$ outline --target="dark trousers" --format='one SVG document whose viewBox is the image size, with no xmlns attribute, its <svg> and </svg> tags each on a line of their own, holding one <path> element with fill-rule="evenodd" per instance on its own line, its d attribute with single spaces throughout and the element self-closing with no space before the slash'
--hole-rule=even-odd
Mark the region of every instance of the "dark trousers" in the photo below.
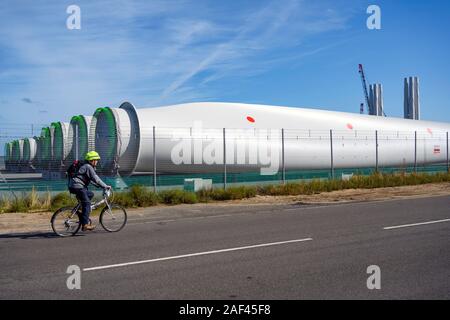
<svg viewBox="0 0 450 320">
<path fill-rule="evenodd" d="M 91 210 L 91 200 L 94 196 L 93 192 L 88 190 L 87 188 L 77 189 L 69 188 L 70 193 L 75 194 L 77 198 L 80 202 L 82 207 L 82 212 L 80 217 L 80 221 L 82 225 L 90 224 L 89 223 L 89 217 Z"/>
</svg>

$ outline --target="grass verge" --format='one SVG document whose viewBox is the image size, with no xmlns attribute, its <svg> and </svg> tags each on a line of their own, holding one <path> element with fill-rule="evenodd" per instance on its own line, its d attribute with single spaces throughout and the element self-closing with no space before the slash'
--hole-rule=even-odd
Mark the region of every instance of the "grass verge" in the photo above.
<svg viewBox="0 0 450 320">
<path fill-rule="evenodd" d="M 289 195 L 306 195 L 348 189 L 371 189 L 375 188 L 425 184 L 429 183 L 450 182 L 450 173 L 439 173 L 433 174 L 419 173 L 407 174 L 403 173 L 395 174 L 380 174 L 376 173 L 368 176 L 354 176 L 348 180 L 314 180 L 303 182 L 257 186 L 246 186 L 232 187 L 225 189 L 202 190 L 195 193 L 182 190 L 168 190 L 154 193 L 147 187 L 136 185 L 125 191 L 115 193 L 113 201 L 118 204 L 128 208 L 147 207 L 159 204 L 174 205 L 185 203 L 192 204 L 200 202 L 204 203 L 214 201 L 236 200 L 254 197 L 258 195 L 278 196 Z M 71 206 L 76 204 L 76 199 L 67 192 L 60 193 L 52 197 L 49 192 L 43 195 L 39 196 L 34 188 L 28 194 L 24 193 L 13 198 L 0 197 L 0 213 L 13 212 L 20 212 L 53 211 L 64 206 Z"/>
</svg>

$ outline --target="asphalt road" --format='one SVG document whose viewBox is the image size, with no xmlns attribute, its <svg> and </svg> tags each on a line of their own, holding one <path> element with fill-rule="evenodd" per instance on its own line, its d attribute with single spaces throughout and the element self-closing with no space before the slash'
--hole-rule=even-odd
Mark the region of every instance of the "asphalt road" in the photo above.
<svg viewBox="0 0 450 320">
<path fill-rule="evenodd" d="M 115 234 L 99 231 L 70 238 L 57 238 L 48 233 L 13 235 L 0 235 L 0 299 L 268 299 L 450 299 L 450 196 L 428 198 L 319 206 L 286 205 L 249 207 L 245 209 L 226 208 L 213 212 L 214 207 L 206 207 L 187 218 L 180 217 L 168 220 L 144 218 L 132 218 L 125 229 Z M 81 269 L 81 290 L 69 290 L 65 283 L 69 276 L 66 272 L 69 265 L 78 265 Z M 367 268 L 372 265 L 379 266 L 381 289 L 368 290 L 367 285 Z"/>
</svg>

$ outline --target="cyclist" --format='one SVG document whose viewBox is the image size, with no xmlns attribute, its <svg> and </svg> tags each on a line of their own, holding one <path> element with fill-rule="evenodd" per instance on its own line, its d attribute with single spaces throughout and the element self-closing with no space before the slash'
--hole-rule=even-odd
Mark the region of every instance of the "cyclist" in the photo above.
<svg viewBox="0 0 450 320">
<path fill-rule="evenodd" d="M 111 189 L 111 187 L 104 183 L 98 176 L 95 169 L 99 160 L 101 159 L 99 155 L 96 151 L 91 151 L 86 154 L 84 163 L 79 168 L 75 175 L 69 181 L 69 185 L 68 185 L 70 193 L 75 194 L 77 198 L 81 203 L 82 207 L 82 212 L 80 217 L 80 221 L 82 226 L 82 231 L 90 231 L 96 228 L 89 223 L 89 217 L 91 210 L 91 199 L 95 196 L 93 192 L 88 190 L 88 186 L 91 182 L 94 186 L 106 189 Z"/>
</svg>

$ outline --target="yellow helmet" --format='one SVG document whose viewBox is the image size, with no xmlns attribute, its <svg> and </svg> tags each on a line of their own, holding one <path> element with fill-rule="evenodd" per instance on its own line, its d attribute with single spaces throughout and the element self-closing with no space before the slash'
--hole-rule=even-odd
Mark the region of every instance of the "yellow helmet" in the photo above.
<svg viewBox="0 0 450 320">
<path fill-rule="evenodd" d="M 85 157 L 85 160 L 89 161 L 94 160 L 99 160 L 101 159 L 99 154 L 95 151 L 91 151 L 87 153 Z"/>
</svg>

